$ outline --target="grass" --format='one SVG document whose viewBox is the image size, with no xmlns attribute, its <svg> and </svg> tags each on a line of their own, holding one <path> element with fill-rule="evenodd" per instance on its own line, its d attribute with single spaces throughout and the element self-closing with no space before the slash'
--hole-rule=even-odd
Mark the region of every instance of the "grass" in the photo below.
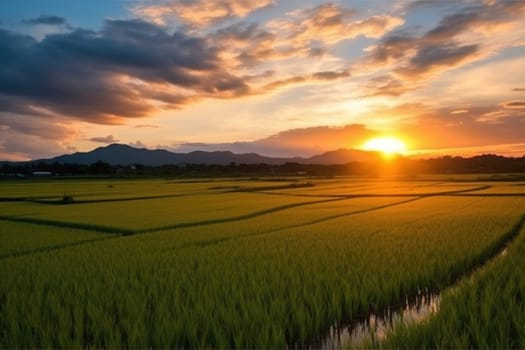
<svg viewBox="0 0 525 350">
<path fill-rule="evenodd" d="M 240 182 L 249 192 L 224 193 L 224 187 L 236 186 L 232 180 L 189 183 L 169 183 L 171 193 L 189 192 L 188 196 L 127 201 L 58 205 L 27 202 L 2 202 L 0 210 L 11 221 L 1 221 L 2 249 L 6 250 L 0 268 L 0 348 L 160 347 L 169 348 L 262 348 L 303 347 L 324 333 L 332 324 L 385 307 L 422 288 L 441 289 L 486 259 L 509 233 L 524 214 L 525 197 L 460 197 L 442 196 L 420 197 L 412 195 L 423 191 L 442 192 L 479 187 L 479 182 L 453 186 L 414 182 L 412 191 L 402 192 L 410 183 L 392 184 L 392 192 L 403 196 L 342 199 L 333 195 L 342 188 L 358 188 L 371 195 L 384 192 L 388 183 L 316 179 L 312 188 L 319 197 L 305 198 L 293 195 L 304 193 L 304 188 L 271 190 L 287 194 L 278 196 L 256 192 L 261 188 L 275 187 L 258 181 Z M 137 181 L 114 186 L 127 186 L 136 199 L 162 183 Z M 97 191 L 102 183 L 94 181 L 85 186 Z M 110 235 L 101 233 L 105 229 L 120 234 Z M 77 199 L 77 190 L 69 192 Z M 92 231 L 78 229 L 83 225 Z"/>
</svg>

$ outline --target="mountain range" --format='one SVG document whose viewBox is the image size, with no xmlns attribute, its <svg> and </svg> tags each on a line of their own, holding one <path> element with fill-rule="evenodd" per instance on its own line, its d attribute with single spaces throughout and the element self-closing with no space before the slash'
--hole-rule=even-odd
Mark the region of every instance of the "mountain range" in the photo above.
<svg viewBox="0 0 525 350">
<path fill-rule="evenodd" d="M 50 159 L 41 159 L 36 162 L 57 163 L 91 164 L 100 160 L 113 165 L 121 165 L 142 164 L 148 166 L 158 166 L 170 164 L 211 164 L 224 165 L 232 163 L 245 164 L 268 164 L 277 165 L 292 162 L 304 164 L 344 164 L 357 161 L 363 162 L 380 160 L 381 155 L 377 152 L 343 149 L 336 150 L 309 157 L 293 157 L 287 158 L 269 157 L 253 153 L 236 154 L 230 151 L 194 151 L 187 153 L 176 153 L 161 149 L 151 150 L 143 148 L 137 148 L 127 145 L 117 143 L 97 148 L 91 151 L 58 156 Z"/>
</svg>

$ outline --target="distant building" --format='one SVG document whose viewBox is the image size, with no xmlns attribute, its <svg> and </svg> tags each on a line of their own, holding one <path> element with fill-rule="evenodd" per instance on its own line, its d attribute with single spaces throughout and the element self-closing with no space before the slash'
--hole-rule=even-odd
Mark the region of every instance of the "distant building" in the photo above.
<svg viewBox="0 0 525 350">
<path fill-rule="evenodd" d="M 32 176 L 39 177 L 47 177 L 52 176 L 52 172 L 46 171 L 34 171 L 33 173 L 32 171 Z"/>
</svg>

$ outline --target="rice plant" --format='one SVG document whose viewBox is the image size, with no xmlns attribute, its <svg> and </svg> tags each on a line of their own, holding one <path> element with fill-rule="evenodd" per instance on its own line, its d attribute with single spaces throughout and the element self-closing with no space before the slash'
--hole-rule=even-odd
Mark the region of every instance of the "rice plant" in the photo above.
<svg viewBox="0 0 525 350">
<path fill-rule="evenodd" d="M 385 307 L 422 288 L 441 289 L 487 258 L 505 238 L 520 219 L 525 207 L 525 198 L 517 196 L 495 197 L 423 196 L 352 198 L 308 198 L 287 194 L 249 192 L 219 193 L 216 189 L 186 197 L 57 206 L 30 202 L 3 202 L 0 206 L 7 219 L 3 227 L 10 227 L 1 246 L 7 252 L 0 265 L 0 347 L 75 348 L 84 347 L 255 348 L 305 347 L 334 324 Z M 74 241 L 81 232 L 92 232 L 95 238 L 102 236 L 111 238 L 51 249 L 30 250 Z M 114 235 L 97 232 L 98 228 L 115 229 Z M 39 229 L 51 233 L 39 243 Z M 7 235 L 27 231 L 18 241 Z M 282 208 L 259 215 L 249 215 L 269 208 Z M 8 256 L 12 251 L 27 251 L 24 255 Z M 118 231 L 122 227 L 130 228 L 130 236 Z M 336 186 L 335 180 L 315 186 Z M 472 336 L 480 339 L 479 346 L 484 344 L 479 331 Z M 86 231 L 73 228 L 72 224 L 85 226 Z M 182 222 L 195 222 L 189 226 L 175 226 Z M 218 220 L 206 223 L 211 218 Z"/>
</svg>

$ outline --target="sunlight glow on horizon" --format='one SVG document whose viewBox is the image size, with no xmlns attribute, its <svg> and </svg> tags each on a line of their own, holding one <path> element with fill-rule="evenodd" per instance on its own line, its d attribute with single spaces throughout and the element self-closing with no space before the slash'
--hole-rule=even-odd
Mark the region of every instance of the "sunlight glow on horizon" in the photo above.
<svg viewBox="0 0 525 350">
<path fill-rule="evenodd" d="M 99 2 L 78 0 L 73 7 L 68 0 L 0 1 L 0 48 L 8 48 L 8 58 L 0 68 L 0 160 L 21 161 L 47 159 L 74 152 L 85 152 L 114 143 L 178 152 L 227 151 L 240 154 L 253 153 L 271 157 L 309 157 L 340 149 L 371 150 L 389 162 L 399 154 L 406 157 L 464 156 L 486 154 L 525 157 L 525 69 L 525 0 L 488 0 L 424 1 L 423 7 L 415 0 L 333 1 L 219 0 L 108 0 Z"/>
<path fill-rule="evenodd" d="M 398 137 L 388 136 L 381 137 L 377 137 L 367 140 L 360 148 L 367 151 L 378 151 L 387 157 L 392 156 L 396 154 L 403 154 L 407 151 L 407 147 L 405 142 Z"/>
</svg>

